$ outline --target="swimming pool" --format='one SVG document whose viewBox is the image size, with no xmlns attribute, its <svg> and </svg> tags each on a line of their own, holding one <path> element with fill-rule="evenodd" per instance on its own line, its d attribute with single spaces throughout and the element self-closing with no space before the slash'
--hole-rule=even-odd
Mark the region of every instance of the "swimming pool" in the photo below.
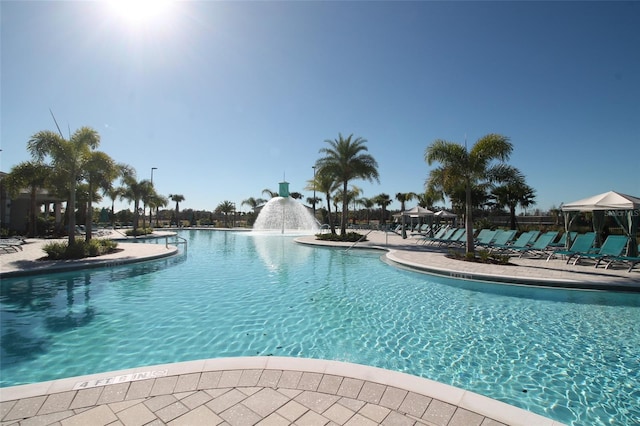
<svg viewBox="0 0 640 426">
<path fill-rule="evenodd" d="M 179 234 L 189 240 L 188 255 L 135 265 L 2 280 L 1 309 L 2 343 L 1 386 L 7 386 L 139 366 L 215 357 L 269 355 L 332 359 L 371 365 L 421 376 L 480 393 L 569 424 L 632 424 L 640 421 L 640 295 L 527 288 L 456 281 L 397 269 L 380 261 L 381 252 L 313 248 L 294 244 L 290 237 L 209 231 L 185 231 Z"/>
</svg>

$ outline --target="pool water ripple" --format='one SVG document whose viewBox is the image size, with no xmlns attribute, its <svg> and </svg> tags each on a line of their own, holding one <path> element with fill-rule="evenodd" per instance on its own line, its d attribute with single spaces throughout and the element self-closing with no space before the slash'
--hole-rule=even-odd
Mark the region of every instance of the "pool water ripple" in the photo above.
<svg viewBox="0 0 640 426">
<path fill-rule="evenodd" d="M 421 376 L 477 392 L 570 424 L 631 424 L 640 422 L 640 362 L 640 296 L 500 286 L 438 278 L 397 269 L 380 261 L 380 253 L 311 248 L 294 244 L 290 238 L 226 232 L 187 231 L 180 234 L 189 240 L 187 256 L 116 268 L 2 280 L 2 386 L 157 364 L 215 357 L 269 355 L 332 359 L 371 365 Z"/>
</svg>

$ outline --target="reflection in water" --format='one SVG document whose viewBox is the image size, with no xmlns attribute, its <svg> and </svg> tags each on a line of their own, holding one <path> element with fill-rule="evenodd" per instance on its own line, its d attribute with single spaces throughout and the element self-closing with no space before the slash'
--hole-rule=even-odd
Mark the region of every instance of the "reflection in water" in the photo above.
<svg viewBox="0 0 640 426">
<path fill-rule="evenodd" d="M 284 271 L 289 267 L 295 265 L 300 265 L 306 263 L 312 250 L 302 250 L 298 247 L 294 247 L 292 241 L 292 237 L 282 236 L 277 234 L 271 235 L 249 234 L 253 241 L 256 251 L 269 271 L 275 272 Z M 295 256 L 291 255 L 295 249 Z"/>
</svg>

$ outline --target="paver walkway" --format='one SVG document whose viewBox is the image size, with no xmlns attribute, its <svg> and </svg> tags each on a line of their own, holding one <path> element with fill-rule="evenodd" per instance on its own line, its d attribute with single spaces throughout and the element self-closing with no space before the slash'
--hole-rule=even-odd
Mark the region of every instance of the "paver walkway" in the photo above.
<svg viewBox="0 0 640 426">
<path fill-rule="evenodd" d="M 217 359 L 166 365 L 1 389 L 0 394 L 0 416 L 3 425 L 59 425 L 63 426 L 106 425 L 239 425 L 425 425 L 472 426 L 525 425 L 560 425 L 551 420 L 491 399 L 440 383 L 400 373 L 364 366 L 333 361 L 271 357 Z"/>
</svg>

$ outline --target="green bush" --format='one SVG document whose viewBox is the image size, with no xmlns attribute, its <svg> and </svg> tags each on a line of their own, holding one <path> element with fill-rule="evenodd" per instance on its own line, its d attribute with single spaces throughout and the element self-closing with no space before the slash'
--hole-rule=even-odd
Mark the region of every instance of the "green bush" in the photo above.
<svg viewBox="0 0 640 426">
<path fill-rule="evenodd" d="M 47 255 L 47 259 L 50 260 L 79 259 L 87 257 L 94 257 L 109 253 L 117 247 L 117 242 L 106 239 L 93 239 L 88 242 L 78 238 L 73 246 L 69 246 L 67 241 L 61 242 L 51 242 L 45 245 L 43 249 Z"/>
<path fill-rule="evenodd" d="M 367 237 L 355 232 L 349 232 L 344 235 L 334 234 L 330 233 L 316 234 L 316 240 L 326 241 L 347 242 L 367 241 Z"/>
<path fill-rule="evenodd" d="M 130 229 L 126 231 L 126 235 L 129 236 L 135 236 L 148 235 L 153 233 L 153 229 L 149 227 L 145 227 L 147 228 L 139 228 L 136 230 Z"/>
</svg>

